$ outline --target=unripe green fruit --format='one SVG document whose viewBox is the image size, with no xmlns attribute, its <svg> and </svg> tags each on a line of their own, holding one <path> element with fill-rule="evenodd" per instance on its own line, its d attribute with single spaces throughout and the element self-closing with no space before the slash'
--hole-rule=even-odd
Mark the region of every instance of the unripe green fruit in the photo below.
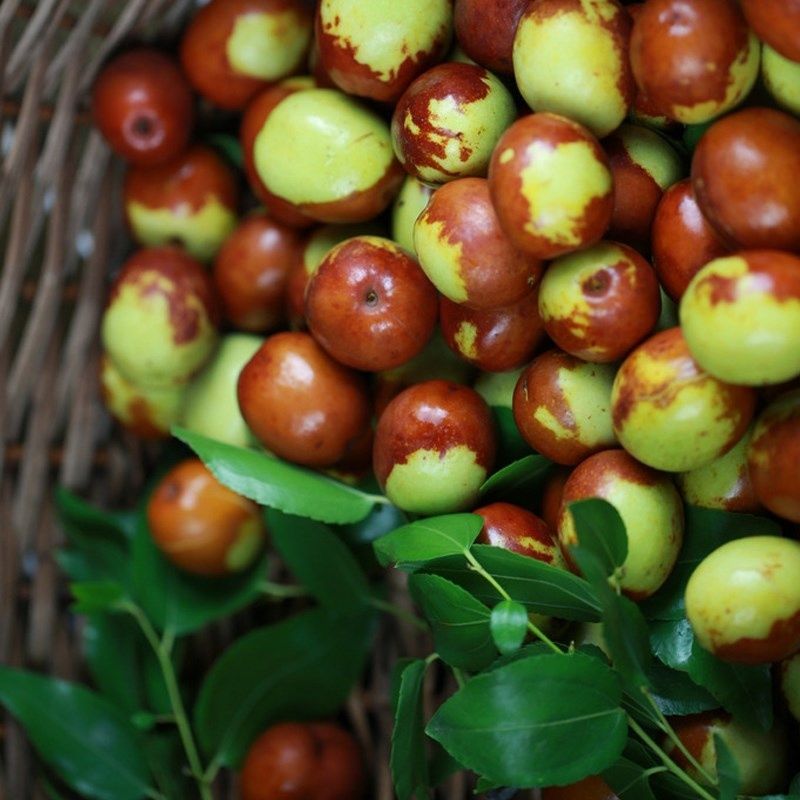
<svg viewBox="0 0 800 800">
<path fill-rule="evenodd" d="M 699 643 L 719 658 L 727 661 L 751 664 L 768 663 L 786 658 L 800 649 L 800 543 L 773 536 L 752 536 L 726 543 L 706 557 L 691 576 L 687 586 L 685 598 L 687 616 Z"/>
<path fill-rule="evenodd" d="M 416 254 L 414 243 L 414 226 L 418 217 L 425 208 L 435 190 L 409 174 L 405 179 L 400 191 L 395 200 L 392 211 L 392 238 L 401 246 L 412 253 Z"/>
<path fill-rule="evenodd" d="M 762 51 L 761 71 L 764 84 L 776 103 L 795 115 L 800 115 L 800 62 L 789 60 L 772 48 L 765 44 Z"/>
<path fill-rule="evenodd" d="M 263 341 L 263 337 L 245 334 L 231 334 L 223 338 L 212 360 L 189 385 L 180 423 L 189 430 L 235 446 L 246 447 L 253 443 L 253 438 L 240 412 L 237 397 L 237 383 L 241 370 L 258 349 Z"/>
<path fill-rule="evenodd" d="M 511 409 L 513 404 L 513 395 L 520 376 L 524 370 L 523 368 L 506 372 L 495 373 L 481 372 L 474 383 L 474 388 L 484 399 L 489 406 L 497 406 Z"/>
</svg>

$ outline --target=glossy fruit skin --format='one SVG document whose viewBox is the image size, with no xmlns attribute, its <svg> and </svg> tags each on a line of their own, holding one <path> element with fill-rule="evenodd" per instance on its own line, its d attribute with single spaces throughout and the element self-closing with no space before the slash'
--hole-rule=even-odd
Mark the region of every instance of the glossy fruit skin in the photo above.
<svg viewBox="0 0 800 800">
<path fill-rule="evenodd" d="M 693 185 L 698 204 L 706 217 L 723 236 L 742 248 L 770 248 L 800 252 L 800 183 L 784 178 L 800 172 L 800 121 L 785 113 L 774 109 L 755 107 L 736 112 L 714 123 L 701 138 L 694 152 L 691 171 Z M 738 157 L 742 153 L 747 153 L 747 158 Z"/>
<path fill-rule="evenodd" d="M 694 275 L 709 262 L 727 254 L 729 250 L 710 223 L 706 220 L 697 203 L 690 178 L 686 178 L 674 184 L 664 192 L 656 210 L 651 229 L 652 261 L 661 286 L 673 300 L 679 301 Z"/>
<path fill-rule="evenodd" d="M 538 113 L 521 118 L 508 128 L 499 140 L 492 156 L 489 172 L 489 187 L 500 225 L 515 247 L 538 258 L 553 258 L 590 245 L 601 239 L 611 220 L 614 204 L 613 180 L 609 162 L 599 143 L 586 128 L 566 118 L 547 113 Z"/>
<path fill-rule="evenodd" d="M 296 231 L 272 220 L 267 213 L 256 212 L 244 219 L 222 245 L 214 261 L 213 276 L 216 289 L 225 317 L 239 330 L 255 332 L 269 332 L 281 326 L 285 319 L 285 297 L 289 270 L 300 256 L 302 240 Z"/>
<path fill-rule="evenodd" d="M 753 431 L 751 427 L 734 447 L 721 457 L 697 469 L 679 474 L 676 478 L 679 489 L 686 502 L 692 505 L 741 513 L 758 513 L 761 509 L 761 505 L 756 495 L 749 471 L 747 457 Z"/>
<path fill-rule="evenodd" d="M 313 88 L 289 93 L 270 109 L 254 139 L 253 161 L 257 175 L 268 191 L 301 213 L 318 221 L 340 223 L 370 220 L 390 205 L 402 181 L 402 169 L 394 157 L 388 126 L 381 117 L 355 99 L 337 90 Z"/>
<path fill-rule="evenodd" d="M 517 302 L 530 293 L 541 274 L 542 266 L 539 260 L 526 255 L 515 248 L 503 231 L 490 196 L 488 181 L 478 178 L 466 178 L 443 185 L 435 193 L 415 223 L 414 234 L 415 247 L 421 266 L 437 289 L 451 301 L 476 310 L 497 308 Z"/>
<path fill-rule="evenodd" d="M 432 336 L 438 317 L 438 294 L 413 256 L 388 239 L 374 236 L 360 236 L 349 239 L 333 248 L 324 259 L 309 282 L 306 294 L 306 315 L 309 328 L 318 342 L 340 363 L 364 371 L 380 371 L 398 367 L 420 353 Z"/>
<path fill-rule="evenodd" d="M 140 387 L 158 388 L 182 384 L 199 370 L 212 353 L 217 341 L 217 325 L 219 316 L 210 279 L 201 264 L 176 248 L 151 248 L 137 251 L 126 261 L 111 287 L 101 325 L 101 336 L 104 348 L 123 377 Z"/>
<path fill-rule="evenodd" d="M 741 6 L 748 23 L 759 38 L 784 56 L 794 61 L 800 61 L 800 2 L 796 0 L 742 0 Z"/>
<path fill-rule="evenodd" d="M 228 575 L 245 569 L 253 562 L 263 544 L 266 533 L 259 506 L 220 484 L 199 459 L 191 458 L 176 465 L 160 481 L 147 503 L 147 521 L 154 541 L 163 555 L 179 567 L 193 574 L 212 577 Z"/>
<path fill-rule="evenodd" d="M 452 4 L 447 0 L 406 0 L 402 5 L 385 0 L 365 3 L 355 0 L 320 0 L 316 17 L 316 39 L 320 65 L 336 86 L 349 94 L 389 103 L 395 103 L 412 81 L 443 58 L 449 46 L 452 30 Z"/>
<path fill-rule="evenodd" d="M 566 563 L 554 535 L 554 531 L 540 518 L 531 512 L 512 504 L 504 502 L 496 502 L 473 511 L 484 520 L 484 525 L 478 536 L 478 542 L 498 547 L 522 555 L 534 558 L 552 566 L 566 568 Z"/>
<path fill-rule="evenodd" d="M 224 109 L 241 110 L 249 100 L 270 83 L 290 75 L 301 66 L 312 37 L 312 15 L 303 0 L 212 0 L 199 10 L 185 30 L 180 47 L 181 62 L 186 75 L 197 91 L 217 106 Z"/>
<path fill-rule="evenodd" d="M 764 795 L 781 789 L 785 784 L 787 777 L 787 742 L 786 731 L 777 723 L 768 732 L 745 724 L 722 711 L 717 710 L 670 719 L 670 723 L 678 737 L 689 752 L 714 779 L 717 775 L 717 756 L 714 738 L 720 736 L 728 748 L 738 768 L 741 793 L 751 795 Z M 693 778 L 704 785 L 708 785 L 707 781 L 672 742 L 665 742 L 663 746 L 672 759 Z"/>
<path fill-rule="evenodd" d="M 435 190 L 431 186 L 420 181 L 411 175 L 407 175 L 393 205 L 392 212 L 391 238 L 411 253 L 416 253 L 413 236 L 416 221 L 429 202 Z"/>
<path fill-rule="evenodd" d="M 442 380 L 431 380 L 411 386 L 395 397 L 386 408 L 378 421 L 373 454 L 373 466 L 376 477 L 389 499 L 402 510 L 429 515 L 453 512 L 471 507 L 477 498 L 480 487 L 493 468 L 496 449 L 494 424 L 489 408 L 480 396 L 470 388 Z"/>
<path fill-rule="evenodd" d="M 441 297 L 439 314 L 442 333 L 448 345 L 453 352 L 479 369 L 492 372 L 506 372 L 520 368 L 529 362 L 545 337 L 544 327 L 538 312 L 538 293 L 535 289 L 514 305 L 480 311 L 475 311 Z"/>
<path fill-rule="evenodd" d="M 215 353 L 201 372 L 193 378 L 187 389 L 180 415 L 180 425 L 191 431 L 225 443 L 240 447 L 249 447 L 255 442 L 240 412 L 237 397 L 237 385 L 240 372 L 263 343 L 263 337 L 241 333 L 230 333 L 223 336 Z"/>
<path fill-rule="evenodd" d="M 589 4 L 576 0 L 538 0 L 529 4 L 516 29 L 513 51 L 514 74 L 520 92 L 530 107 L 539 112 L 550 112 L 563 115 L 585 126 L 599 137 L 605 136 L 617 128 L 624 119 L 634 99 L 635 88 L 628 57 L 631 23 L 628 15 L 616 0 L 594 0 Z M 572 52 L 569 60 L 562 57 L 567 47 Z"/>
<path fill-rule="evenodd" d="M 620 800 L 614 792 L 600 776 L 590 776 L 576 783 L 565 786 L 545 788 L 541 793 L 541 800 Z"/>
<path fill-rule="evenodd" d="M 616 376 L 612 394 L 612 409 L 614 429 L 621 445 L 638 460 L 657 469 L 673 472 L 685 472 L 706 465 L 731 449 L 746 431 L 755 410 L 756 394 L 751 388 L 723 383 L 702 370 L 692 356 L 680 328 L 675 327 L 656 334 L 648 339 L 627 357 Z"/>
<path fill-rule="evenodd" d="M 787 59 L 767 44 L 762 48 L 761 76 L 765 87 L 774 101 L 785 110 L 795 115 L 795 117 L 800 116 L 800 61 Z"/>
<path fill-rule="evenodd" d="M 123 195 L 126 222 L 135 240 L 141 244 L 150 247 L 178 243 L 192 256 L 204 262 L 210 261 L 229 234 L 235 229 L 237 220 L 238 188 L 235 174 L 215 151 L 203 145 L 194 145 L 168 163 L 153 167 L 131 167 L 125 177 Z"/>
<path fill-rule="evenodd" d="M 182 384 L 159 387 L 141 387 L 128 380 L 117 368 L 109 357 L 103 353 L 100 365 L 100 384 L 101 394 L 105 407 L 120 424 L 138 438 L 147 439 L 161 439 L 169 437 L 171 427 L 178 421 L 186 394 L 186 385 Z"/>
<path fill-rule="evenodd" d="M 632 248 L 619 243 L 603 241 L 586 249 L 554 260 L 544 274 L 539 291 L 539 309 L 545 329 L 555 344 L 570 354 L 587 361 L 602 363 L 614 362 L 623 357 L 653 330 L 659 318 L 661 304 L 658 281 L 652 268 L 646 260 Z"/>
<path fill-rule="evenodd" d="M 351 734 L 335 724 L 322 722 L 302 723 L 285 722 L 274 725 L 258 737 L 250 747 L 244 761 L 241 774 L 242 800 L 359 800 L 364 797 L 366 786 L 366 773 L 360 748 Z"/>
<path fill-rule="evenodd" d="M 552 531 L 558 531 L 558 520 L 563 499 L 564 487 L 572 471 L 570 468 L 559 466 L 552 469 L 543 487 L 541 498 L 540 516 Z"/>
<path fill-rule="evenodd" d="M 726 0 L 649 0 L 635 17 L 630 44 L 631 67 L 638 87 L 652 106 L 671 119 L 689 124 L 707 121 L 735 107 L 749 92 L 757 76 L 759 61 L 759 42 L 749 29 L 737 4 Z"/>
<path fill-rule="evenodd" d="M 800 462 L 800 390 L 794 390 L 774 400 L 761 414 L 757 420 L 747 455 L 750 477 L 757 497 L 770 511 L 788 520 L 800 523 L 800 475 L 797 467 Z"/>
<path fill-rule="evenodd" d="M 312 77 L 300 76 L 286 79 L 258 94 L 249 102 L 242 117 L 240 128 L 240 140 L 242 148 L 245 174 L 249 185 L 254 194 L 267 208 L 276 221 L 293 228 L 304 228 L 313 225 L 315 220 L 303 213 L 290 203 L 269 191 L 258 174 L 255 163 L 254 149 L 256 139 L 270 113 L 283 99 L 296 92 L 313 88 L 317 85 Z"/>
<path fill-rule="evenodd" d="M 656 209 L 664 191 L 674 184 L 686 174 L 681 158 L 672 146 L 661 136 L 654 131 L 641 125 L 624 124 L 601 142 L 608 156 L 612 171 L 615 189 L 614 212 L 605 238 L 623 243 L 646 255 L 650 250 L 651 228 Z"/>
<path fill-rule="evenodd" d="M 571 514 L 568 510 L 569 503 L 583 499 L 597 497 L 606 500 L 616 508 L 625 524 L 629 544 L 628 555 L 621 568 L 620 585 L 625 594 L 637 601 L 654 594 L 668 577 L 677 559 L 683 540 L 684 522 L 682 501 L 669 476 L 644 466 L 622 450 L 608 450 L 592 456 L 581 463 L 571 474 L 564 487 L 558 526 L 558 537 L 564 552 L 577 543 L 577 536 Z"/>
<path fill-rule="evenodd" d="M 194 104 L 190 87 L 174 60 L 164 53 L 151 48 L 137 48 L 121 54 L 106 64 L 95 81 L 92 92 L 92 120 L 115 152 L 130 163 L 142 166 L 152 166 L 167 162 L 178 155 L 188 145 L 194 122 Z"/>
<path fill-rule="evenodd" d="M 314 467 L 331 466 L 344 458 L 368 426 L 371 409 L 367 389 L 361 376 L 333 360 L 309 334 L 301 332 L 282 332 L 269 337 L 243 369 L 238 380 L 237 392 L 241 413 L 254 435 L 265 447 L 276 455 L 298 464 Z"/>
<path fill-rule="evenodd" d="M 782 383 L 800 375 L 800 257 L 776 250 L 751 250 L 718 259 L 709 263 L 695 275 L 681 300 L 680 319 L 686 341 L 695 359 L 706 371 L 724 381 L 752 386 Z"/>
<path fill-rule="evenodd" d="M 454 8 L 454 24 L 457 40 L 468 57 L 485 68 L 497 73 L 508 75 L 513 74 L 513 64 L 512 55 L 514 36 L 520 19 L 529 4 L 529 0 L 456 0 Z"/>
<path fill-rule="evenodd" d="M 685 599 L 687 616 L 699 643 L 719 658 L 735 663 L 758 664 L 782 660 L 800 650 L 800 542 L 773 536 L 751 536 L 728 542 L 714 551 L 697 566 L 687 585 Z"/>
<path fill-rule="evenodd" d="M 513 401 L 514 418 L 522 436 L 535 450 L 559 464 L 574 465 L 593 453 L 615 446 L 616 440 L 612 427 L 611 412 L 611 389 L 615 372 L 615 366 L 587 363 L 559 350 L 550 350 L 536 358 L 522 373 L 515 389 Z"/>
<path fill-rule="evenodd" d="M 493 148 L 503 132 L 516 117 L 516 108 L 511 94 L 496 76 L 476 64 L 449 62 L 430 69 L 414 81 L 399 100 L 393 113 L 391 130 L 395 154 L 407 172 L 425 182 L 442 183 L 463 177 L 480 177 L 486 174 Z"/>
</svg>

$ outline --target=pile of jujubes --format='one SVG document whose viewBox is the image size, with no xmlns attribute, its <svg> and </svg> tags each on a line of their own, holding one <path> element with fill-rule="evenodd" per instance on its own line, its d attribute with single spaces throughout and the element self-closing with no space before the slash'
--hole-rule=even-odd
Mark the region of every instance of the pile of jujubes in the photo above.
<svg viewBox="0 0 800 800">
<path fill-rule="evenodd" d="M 104 398 L 113 415 L 138 436 L 166 437 L 174 425 L 236 447 L 251 447 L 355 485 L 371 474 L 390 503 L 410 517 L 476 512 L 485 522 L 478 540 L 578 573 L 571 549 L 579 540 L 568 504 L 590 498 L 607 500 L 624 521 L 629 548 L 613 585 L 637 604 L 653 596 L 671 575 L 684 543 L 685 505 L 774 517 L 785 535 L 737 538 L 704 557 L 685 589 L 686 616 L 700 645 L 727 663 L 778 663 L 793 715 L 800 706 L 800 497 L 800 3 L 795 0 L 454 0 L 211 0 L 189 21 L 176 54 L 140 46 L 112 58 L 95 82 L 92 109 L 96 126 L 127 164 L 123 193 L 125 223 L 138 246 L 114 279 L 102 320 Z M 154 539 L 171 561 L 194 574 L 228 576 L 249 566 L 267 537 L 259 506 L 222 486 L 198 459 L 178 465 L 155 490 L 147 512 Z M 360 766 L 330 779 L 310 763 L 318 737 L 352 757 L 346 734 L 321 722 L 253 745 L 265 776 L 294 764 L 304 777 L 271 780 L 245 765 L 244 800 L 349 800 L 364 792 Z M 743 795 L 785 792 L 787 739 L 778 731 L 752 731 L 721 710 L 680 718 L 674 728 L 694 759 L 716 775 L 715 734 L 725 739 L 738 762 Z M 481 503 L 480 488 L 504 461 L 496 411 L 505 408 L 526 448 L 554 462 L 543 492 L 525 504 Z M 546 792 L 547 799 L 617 797 L 599 777 Z M 209 130 L 238 132 L 225 153 Z M 704 775 L 677 750 L 674 758 L 703 784 Z M 285 743 L 296 755 L 281 763 L 269 749 Z"/>
</svg>

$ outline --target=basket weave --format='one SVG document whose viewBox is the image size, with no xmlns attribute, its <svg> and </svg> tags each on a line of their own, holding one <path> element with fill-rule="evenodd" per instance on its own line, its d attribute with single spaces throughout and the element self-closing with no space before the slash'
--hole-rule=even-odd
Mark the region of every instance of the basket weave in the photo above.
<svg viewBox="0 0 800 800">
<path fill-rule="evenodd" d="M 29 668 L 71 680 L 81 679 L 80 632 L 67 610 L 68 596 L 53 555 L 62 540 L 52 505 L 53 486 L 61 484 L 101 504 L 111 505 L 130 498 L 142 483 L 148 453 L 112 425 L 100 402 L 97 380 L 98 325 L 108 279 L 130 247 L 122 226 L 119 202 L 122 167 L 89 124 L 88 91 L 100 65 L 114 49 L 131 40 L 171 41 L 191 10 L 193 0 L 0 0 L 0 427 L 0 663 Z M 367 681 L 353 693 L 346 711 L 373 768 L 375 800 L 391 800 L 393 795 L 387 762 L 392 720 L 388 700 L 390 667 L 399 654 L 423 654 L 425 646 L 409 629 L 389 623 L 381 629 Z M 46 796 L 37 782 L 33 755 L 18 725 L 0 716 L 0 800 L 43 800 Z M 223 624 L 204 634 L 197 649 L 210 661 L 218 652 L 230 630 Z M 462 777 L 454 778 L 440 796 L 452 800 L 471 796 Z M 235 787 L 219 786 L 218 797 L 236 797 Z M 398 586 L 398 602 L 406 596 Z"/>
</svg>

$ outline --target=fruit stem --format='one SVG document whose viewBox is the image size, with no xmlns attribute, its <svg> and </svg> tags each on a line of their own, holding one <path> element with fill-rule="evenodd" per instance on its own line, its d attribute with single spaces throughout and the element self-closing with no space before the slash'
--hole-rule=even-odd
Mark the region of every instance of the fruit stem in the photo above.
<svg viewBox="0 0 800 800">
<path fill-rule="evenodd" d="M 470 568 L 484 578 L 500 595 L 505 600 L 512 601 L 511 597 L 489 572 L 485 570 L 469 549 L 465 549 L 464 552 Z M 541 631 L 535 624 L 528 620 L 527 627 L 531 633 L 550 648 L 554 652 L 561 655 L 564 654 L 563 650 Z"/>
<path fill-rule="evenodd" d="M 628 724 L 634 731 L 662 762 L 666 768 L 680 780 L 697 793 L 699 797 L 705 800 L 716 800 L 713 795 L 696 782 L 669 757 L 663 750 L 646 732 L 629 714 L 628 719 Z"/>
<path fill-rule="evenodd" d="M 423 632 L 429 632 L 429 626 L 421 619 L 415 615 L 389 602 L 374 597 L 370 597 L 369 604 L 373 607 L 379 610 L 393 615 L 413 625 Z"/>
<path fill-rule="evenodd" d="M 259 590 L 271 599 L 278 600 L 308 596 L 308 592 L 304 587 L 295 585 L 286 585 L 264 580 L 259 585 Z"/>
<path fill-rule="evenodd" d="M 715 786 L 717 782 L 697 760 L 689 751 L 677 735 L 666 718 L 661 711 L 651 694 L 646 688 L 642 690 L 658 718 L 660 727 L 687 760 L 703 777 L 706 781 Z"/>
<path fill-rule="evenodd" d="M 177 727 L 192 775 L 197 783 L 201 800 L 214 800 L 210 786 L 203 773 L 203 769 L 180 692 L 170 653 L 174 639 L 172 632 L 165 632 L 161 640 L 142 609 L 132 603 L 127 603 L 124 608 L 135 619 L 156 656 L 162 673 Z"/>
</svg>

